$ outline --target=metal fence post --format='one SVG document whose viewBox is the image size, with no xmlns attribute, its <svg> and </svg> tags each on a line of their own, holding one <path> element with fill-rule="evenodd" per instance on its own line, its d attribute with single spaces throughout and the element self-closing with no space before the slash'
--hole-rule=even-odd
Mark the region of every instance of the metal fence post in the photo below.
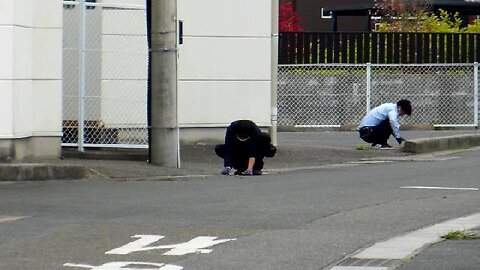
<svg viewBox="0 0 480 270">
<path fill-rule="evenodd" d="M 371 105 L 370 106 L 371 99 L 370 94 L 371 96 L 371 63 L 367 63 L 366 68 L 367 68 L 366 73 L 366 113 L 368 113 L 370 109 Z"/>
<path fill-rule="evenodd" d="M 478 129 L 478 113 L 479 115 L 478 106 L 479 99 L 478 94 L 478 86 L 479 88 L 478 81 L 478 75 L 479 77 L 478 68 L 478 62 L 475 62 L 474 65 L 474 124 Z"/>
<path fill-rule="evenodd" d="M 80 0 L 78 6 L 81 10 L 80 15 L 79 31 L 80 35 L 79 42 L 79 83 L 78 104 L 78 123 L 77 127 L 78 131 L 78 152 L 84 152 L 84 117 L 85 119 L 84 111 L 85 107 L 84 101 L 86 90 L 85 92 L 86 82 L 86 44 L 86 7 L 85 0 Z"/>
</svg>

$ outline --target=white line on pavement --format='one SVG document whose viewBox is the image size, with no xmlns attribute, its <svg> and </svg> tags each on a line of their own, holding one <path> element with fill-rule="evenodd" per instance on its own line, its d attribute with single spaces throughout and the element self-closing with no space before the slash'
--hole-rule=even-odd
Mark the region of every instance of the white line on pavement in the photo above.
<svg viewBox="0 0 480 270">
<path fill-rule="evenodd" d="M 399 188 L 406 189 L 424 189 L 441 190 L 463 190 L 476 191 L 480 190 L 479 188 L 469 188 L 451 187 L 436 187 L 430 186 L 432 187 L 426 186 L 403 186 Z"/>
<path fill-rule="evenodd" d="M 16 220 L 27 218 L 24 216 L 0 216 L 0 223 L 5 222 L 17 221 Z"/>
<path fill-rule="evenodd" d="M 387 270 L 390 268 L 386 267 L 377 267 L 359 266 L 336 266 L 330 269 L 333 270 Z"/>
</svg>

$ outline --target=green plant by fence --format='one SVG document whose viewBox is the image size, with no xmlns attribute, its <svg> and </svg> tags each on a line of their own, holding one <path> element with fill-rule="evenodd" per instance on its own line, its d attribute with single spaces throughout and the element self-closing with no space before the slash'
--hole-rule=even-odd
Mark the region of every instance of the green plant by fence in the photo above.
<svg viewBox="0 0 480 270">
<path fill-rule="evenodd" d="M 393 64 L 453 63 L 469 63 L 480 62 L 480 34 L 474 33 L 405 33 L 393 32 L 389 33 L 381 32 L 356 32 L 352 33 L 338 32 L 320 32 L 316 33 L 306 32 L 284 32 L 279 34 L 279 64 L 314 64 L 337 63 L 359 64 L 364 63 Z"/>
</svg>

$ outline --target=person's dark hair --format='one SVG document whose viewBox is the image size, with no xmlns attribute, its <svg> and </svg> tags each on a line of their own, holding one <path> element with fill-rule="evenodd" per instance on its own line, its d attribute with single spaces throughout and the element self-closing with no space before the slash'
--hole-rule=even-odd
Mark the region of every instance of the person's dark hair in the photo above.
<svg viewBox="0 0 480 270">
<path fill-rule="evenodd" d="M 405 114 L 410 115 L 411 115 L 412 111 L 411 102 L 408 100 L 404 99 L 397 101 L 397 106 L 401 107 Z"/>
<path fill-rule="evenodd" d="M 255 125 L 252 121 L 248 120 L 238 120 L 235 126 L 235 133 L 239 138 L 244 139 L 248 137 L 253 133 L 255 126 Z"/>
</svg>

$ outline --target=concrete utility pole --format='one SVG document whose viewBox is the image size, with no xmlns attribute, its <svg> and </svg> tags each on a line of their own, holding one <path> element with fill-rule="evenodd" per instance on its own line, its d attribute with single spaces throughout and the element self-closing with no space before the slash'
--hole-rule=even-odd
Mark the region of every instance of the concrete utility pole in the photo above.
<svg viewBox="0 0 480 270">
<path fill-rule="evenodd" d="M 272 0 L 272 20 L 271 24 L 272 26 L 271 30 L 272 34 L 271 39 L 271 55 L 272 53 L 271 65 L 271 126 L 269 132 L 272 140 L 272 144 L 277 145 L 277 124 L 278 126 L 277 118 L 278 114 L 277 99 L 278 64 L 278 36 L 279 4 L 279 0 Z"/>
<path fill-rule="evenodd" d="M 176 16 L 177 0 L 150 0 L 151 23 L 150 36 L 151 43 L 150 62 L 151 85 L 150 106 L 151 127 L 150 138 L 150 156 L 152 164 L 157 165 L 171 167 L 179 167 L 180 163 L 179 154 L 179 135 L 177 115 L 177 20 Z"/>
</svg>

